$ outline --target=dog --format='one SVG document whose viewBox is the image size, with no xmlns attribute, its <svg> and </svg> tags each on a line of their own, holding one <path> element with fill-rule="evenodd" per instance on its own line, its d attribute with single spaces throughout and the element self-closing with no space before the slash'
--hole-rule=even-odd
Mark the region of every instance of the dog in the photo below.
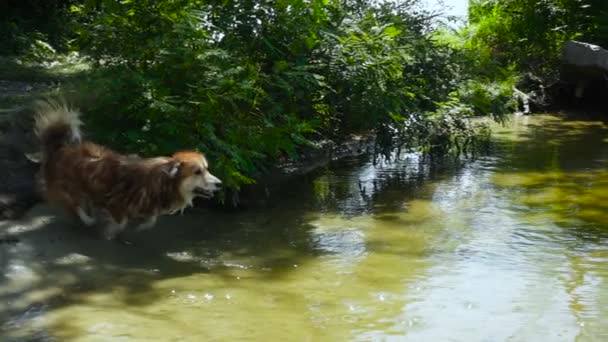
<svg viewBox="0 0 608 342">
<path fill-rule="evenodd" d="M 141 222 L 137 230 L 147 229 L 155 224 L 158 216 L 172 214 L 191 206 L 195 197 L 212 197 L 220 188 L 221 180 L 209 172 L 209 165 L 204 155 L 195 151 L 178 152 L 169 157 L 143 158 L 122 155 L 98 144 L 83 140 L 81 130 L 82 123 L 79 112 L 66 105 L 64 101 L 42 100 L 35 103 L 34 131 L 41 144 L 41 177 L 42 193 L 48 202 L 63 207 L 70 215 L 87 226 L 101 225 L 103 237 L 109 240 L 113 239 L 124 230 L 128 222 Z"/>
</svg>

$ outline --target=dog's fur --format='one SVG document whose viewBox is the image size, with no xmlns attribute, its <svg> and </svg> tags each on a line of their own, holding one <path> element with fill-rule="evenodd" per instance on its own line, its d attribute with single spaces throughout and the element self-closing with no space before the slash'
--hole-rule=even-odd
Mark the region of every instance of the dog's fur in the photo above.
<svg viewBox="0 0 608 342">
<path fill-rule="evenodd" d="M 44 194 L 49 202 L 61 205 L 73 216 L 89 227 L 99 223 L 103 224 L 104 238 L 111 239 L 124 229 L 128 221 L 144 221 L 138 228 L 148 228 L 154 224 L 157 216 L 174 213 L 192 205 L 195 196 L 211 197 L 222 182 L 208 171 L 208 163 L 203 155 L 194 151 L 179 152 L 170 157 L 162 157 L 146 159 L 121 155 L 109 149 L 91 142 L 82 141 L 80 128 L 82 124 L 78 112 L 68 107 L 65 103 L 48 100 L 37 103 L 35 121 L 35 131 L 41 142 L 42 152 L 41 174 Z"/>
</svg>

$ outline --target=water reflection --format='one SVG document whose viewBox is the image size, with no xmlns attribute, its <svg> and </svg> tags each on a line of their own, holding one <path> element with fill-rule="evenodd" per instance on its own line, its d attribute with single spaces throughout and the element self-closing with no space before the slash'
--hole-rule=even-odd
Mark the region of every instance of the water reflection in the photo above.
<svg viewBox="0 0 608 342">
<path fill-rule="evenodd" d="M 199 211 L 162 220 L 160 226 L 146 234 L 134 235 L 135 246 L 101 243 L 70 227 L 61 219 L 51 220 L 48 209 L 38 208 L 20 226 L 12 225 L 2 228 L 21 239 L 18 245 L 0 250 L 2 272 L 0 296 L 0 330 L 7 340 L 192 340 L 450 340 L 459 341 L 608 340 L 608 257 L 607 230 L 608 150 L 604 123 L 569 120 L 552 116 L 517 117 L 508 127 L 495 127 L 496 154 L 473 161 L 432 164 L 416 155 L 404 155 L 396 163 L 375 165 L 367 159 L 352 159 L 286 186 L 267 207 L 236 213 Z"/>
</svg>

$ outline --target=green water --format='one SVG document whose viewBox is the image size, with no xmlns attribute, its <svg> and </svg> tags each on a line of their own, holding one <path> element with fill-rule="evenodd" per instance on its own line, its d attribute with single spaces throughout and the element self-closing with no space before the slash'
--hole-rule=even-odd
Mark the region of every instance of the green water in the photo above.
<svg viewBox="0 0 608 342">
<path fill-rule="evenodd" d="M 80 341 L 337 341 L 353 340 L 442 341 L 608 341 L 608 127 L 600 122 L 567 120 L 553 116 L 517 117 L 507 127 L 495 127 L 496 151 L 490 156 L 457 165 L 453 163 L 432 166 L 415 155 L 406 155 L 398 163 L 374 166 L 367 160 L 348 160 L 318 174 L 286 185 L 277 199 L 266 208 L 223 213 L 194 210 L 183 216 L 164 218 L 154 230 L 133 236 L 133 247 L 96 240 L 52 217 L 49 208 L 38 207 L 25 219 L 0 228 L 20 238 L 18 245 L 0 245 L 0 285 L 0 332 L 5 340 Z"/>
</svg>

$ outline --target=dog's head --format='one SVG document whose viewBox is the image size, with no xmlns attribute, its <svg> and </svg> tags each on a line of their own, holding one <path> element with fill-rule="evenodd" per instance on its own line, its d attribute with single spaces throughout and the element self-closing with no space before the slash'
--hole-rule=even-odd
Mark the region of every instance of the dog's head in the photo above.
<svg viewBox="0 0 608 342">
<path fill-rule="evenodd" d="M 179 188 L 182 196 L 187 202 L 191 202 L 193 198 L 197 196 L 209 198 L 213 196 L 214 193 L 220 189 L 221 180 L 210 173 L 208 169 L 208 163 L 204 155 L 198 152 L 186 151 L 188 152 L 178 152 L 173 155 L 174 162 L 170 170 L 168 171 L 170 176 L 179 178 Z"/>
</svg>

